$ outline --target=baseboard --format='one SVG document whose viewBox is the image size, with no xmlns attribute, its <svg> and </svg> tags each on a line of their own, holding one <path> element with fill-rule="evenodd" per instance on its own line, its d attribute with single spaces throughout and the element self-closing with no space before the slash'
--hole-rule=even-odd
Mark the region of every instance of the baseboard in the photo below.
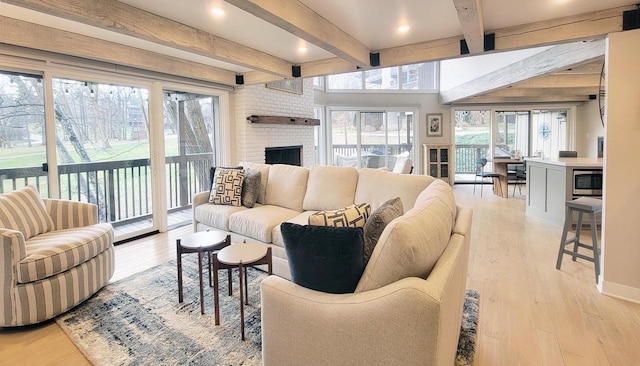
<svg viewBox="0 0 640 366">
<path fill-rule="evenodd" d="M 628 286 L 606 281 L 602 281 L 601 286 L 598 287 L 601 293 L 605 295 L 636 303 L 640 303 L 640 289 Z"/>
</svg>

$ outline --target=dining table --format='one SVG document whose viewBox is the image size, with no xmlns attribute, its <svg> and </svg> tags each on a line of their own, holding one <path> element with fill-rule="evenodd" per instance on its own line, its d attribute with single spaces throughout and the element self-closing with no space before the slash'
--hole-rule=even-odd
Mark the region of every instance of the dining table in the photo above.
<svg viewBox="0 0 640 366">
<path fill-rule="evenodd" d="M 492 159 L 488 159 L 488 161 L 492 162 L 494 166 L 494 172 L 499 175 L 500 185 L 493 184 L 494 194 L 501 196 L 501 197 L 508 198 L 508 168 L 509 164 L 524 164 L 524 159 L 504 158 L 499 158 L 495 157 Z"/>
</svg>

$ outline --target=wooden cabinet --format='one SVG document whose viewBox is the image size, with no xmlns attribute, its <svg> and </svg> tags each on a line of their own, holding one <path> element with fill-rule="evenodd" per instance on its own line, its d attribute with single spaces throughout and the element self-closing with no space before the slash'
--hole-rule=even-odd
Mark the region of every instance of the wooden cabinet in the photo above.
<svg viewBox="0 0 640 366">
<path fill-rule="evenodd" d="M 424 174 L 432 176 L 435 178 L 441 179 L 447 182 L 452 186 L 454 182 L 454 173 L 453 168 L 454 168 L 452 152 L 452 145 L 445 145 L 423 144 L 424 158 Z"/>
</svg>

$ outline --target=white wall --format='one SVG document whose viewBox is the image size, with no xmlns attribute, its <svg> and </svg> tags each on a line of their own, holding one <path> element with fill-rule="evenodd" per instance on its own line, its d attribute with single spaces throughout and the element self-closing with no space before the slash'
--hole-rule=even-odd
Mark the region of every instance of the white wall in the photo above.
<svg viewBox="0 0 640 366">
<path fill-rule="evenodd" d="M 575 147 L 580 157 L 586 157 L 597 158 L 597 136 L 604 136 L 604 129 L 600 120 L 599 105 L 598 100 L 593 100 L 580 105 L 576 109 L 576 145 Z"/>
<path fill-rule="evenodd" d="M 640 302 L 640 226 L 638 222 L 640 215 L 640 169 L 636 169 L 640 147 L 640 74 L 638 68 L 640 57 L 640 30 L 609 34 L 606 59 L 607 71 L 607 112 L 605 140 L 604 170 L 605 178 L 603 214 L 603 271 L 601 288 L 604 293 L 626 298 Z"/>
<path fill-rule="evenodd" d="M 245 161 L 261 163 L 265 162 L 265 147 L 274 147 L 303 145 L 302 166 L 309 166 L 315 162 L 314 141 L 314 131 L 312 126 L 293 126 L 277 124 L 254 124 L 247 121 L 247 117 L 253 115 L 262 115 L 313 118 L 314 99 L 313 94 L 313 79 L 306 79 L 304 83 L 304 91 L 302 95 L 266 88 L 263 84 L 238 87 L 234 94 L 235 122 L 235 163 Z"/>
<path fill-rule="evenodd" d="M 417 123 L 415 127 L 414 135 L 416 140 L 414 155 L 414 172 L 421 174 L 423 173 L 423 159 L 422 144 L 426 143 L 439 144 L 448 144 L 452 142 L 450 110 L 449 106 L 440 105 L 438 101 L 438 94 L 414 93 L 379 93 L 351 92 L 347 93 L 333 92 L 317 92 L 316 103 L 326 105 L 330 108 L 333 106 L 338 107 L 391 108 L 409 108 L 416 109 L 418 114 Z M 433 113 L 443 113 L 443 137 L 426 137 L 426 115 Z"/>
</svg>

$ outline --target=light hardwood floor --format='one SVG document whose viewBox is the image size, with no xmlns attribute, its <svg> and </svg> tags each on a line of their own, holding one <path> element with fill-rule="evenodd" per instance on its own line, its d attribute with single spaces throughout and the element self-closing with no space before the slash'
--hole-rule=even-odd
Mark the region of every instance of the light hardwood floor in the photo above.
<svg viewBox="0 0 640 366">
<path fill-rule="evenodd" d="M 554 268 L 562 229 L 524 214 L 525 195 L 517 195 L 506 199 L 493 195 L 490 187 L 485 187 L 484 198 L 472 193 L 472 185 L 456 185 L 454 189 L 458 203 L 474 209 L 471 252 L 468 275 L 468 287 L 478 290 L 480 295 L 479 333 L 475 365 L 635 365 L 640 363 L 640 305 L 616 299 L 599 294 L 595 286 L 593 264 L 585 261 L 572 262 L 566 255 L 560 272 Z M 21 329 L 0 329 L 0 365 L 86 365 L 87 361 L 53 321 L 43 325 Z M 190 226 L 168 232 L 116 247 L 116 272 L 112 281 L 117 280 L 175 257 L 175 239 L 191 231 Z"/>
</svg>

